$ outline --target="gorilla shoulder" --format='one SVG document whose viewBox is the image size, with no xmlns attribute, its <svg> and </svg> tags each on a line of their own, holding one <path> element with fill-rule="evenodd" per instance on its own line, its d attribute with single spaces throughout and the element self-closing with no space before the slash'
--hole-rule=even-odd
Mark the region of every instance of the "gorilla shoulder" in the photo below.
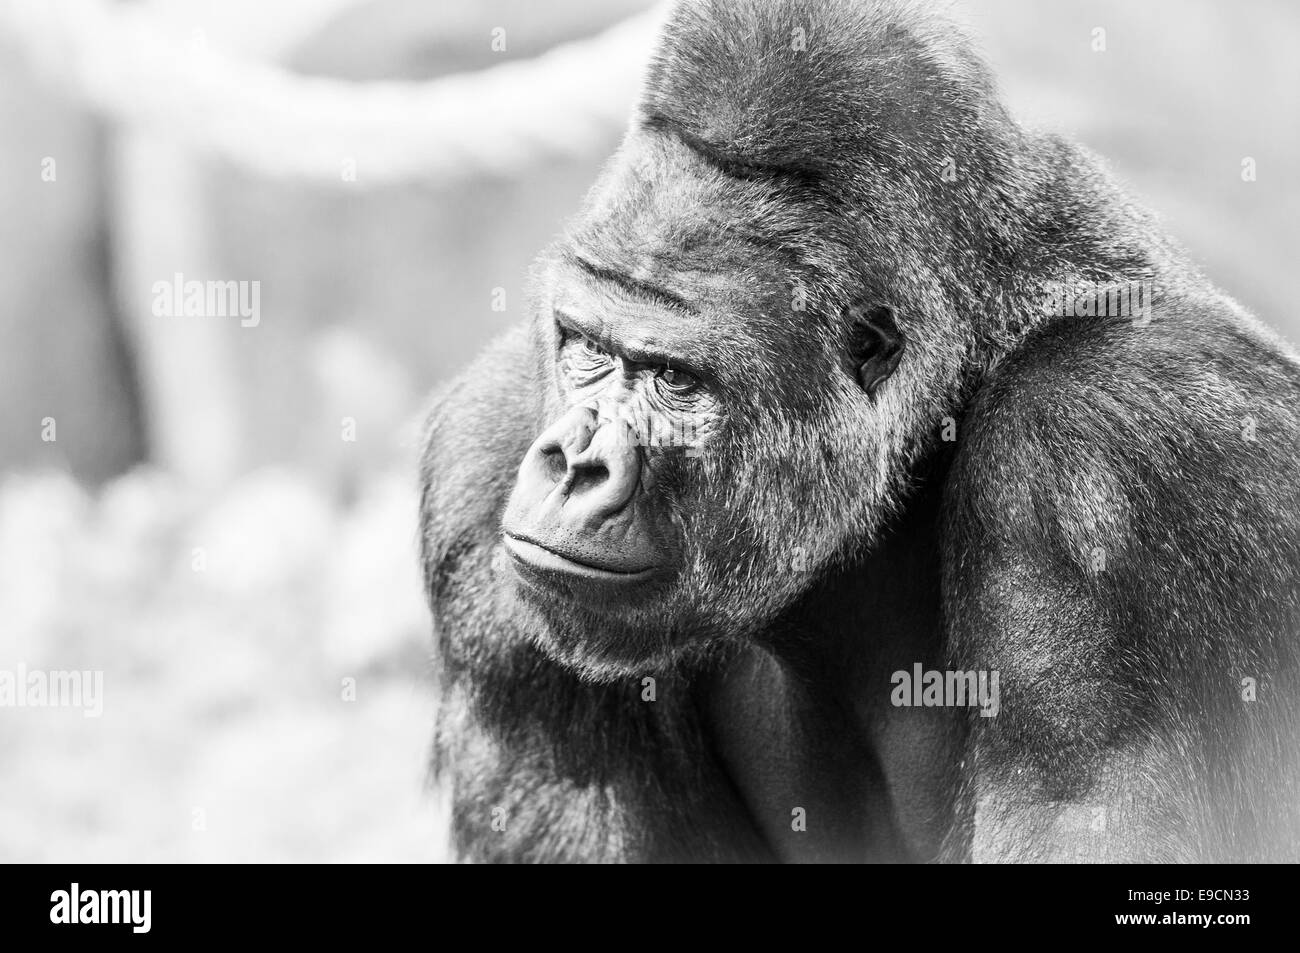
<svg viewBox="0 0 1300 953">
<path fill-rule="evenodd" d="M 1232 591 L 1253 584 L 1274 595 L 1296 592 L 1293 567 L 1300 565 L 1300 461 L 1293 450 L 1300 441 L 1300 364 L 1279 344 L 1241 319 L 1222 298 L 1204 302 L 1168 301 L 1145 323 L 1114 317 L 1065 318 L 1034 330 L 991 374 L 962 420 L 950 488 L 949 521 L 966 550 L 1001 542 L 1040 563 L 1048 561 L 1094 579 L 1109 567 L 1115 577 L 1203 589 L 1191 575 L 1215 570 Z"/>
</svg>

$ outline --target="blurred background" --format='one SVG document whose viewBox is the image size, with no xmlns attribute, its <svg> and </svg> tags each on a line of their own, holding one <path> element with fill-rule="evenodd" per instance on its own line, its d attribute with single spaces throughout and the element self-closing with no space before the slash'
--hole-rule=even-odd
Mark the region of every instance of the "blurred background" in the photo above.
<svg viewBox="0 0 1300 953">
<path fill-rule="evenodd" d="M 424 784 L 434 696 L 428 625 L 416 565 L 415 463 L 422 405 L 430 388 L 459 371 L 484 342 L 525 316 L 525 281 L 532 256 L 559 231 L 621 135 L 658 15 L 647 0 L 0 0 L 0 671 L 102 671 L 102 716 L 71 708 L 0 707 L 0 861 L 416 861 L 442 858 L 442 800 Z M 1300 237 L 1300 9 L 1281 0 L 1244 5 L 1206 0 L 973 0 L 953 6 L 982 44 L 1015 111 L 1104 153 L 1218 283 L 1294 344 L 1300 334 L 1288 290 Z M 236 282 L 247 311 L 188 313 L 168 290 L 188 282 Z"/>
</svg>

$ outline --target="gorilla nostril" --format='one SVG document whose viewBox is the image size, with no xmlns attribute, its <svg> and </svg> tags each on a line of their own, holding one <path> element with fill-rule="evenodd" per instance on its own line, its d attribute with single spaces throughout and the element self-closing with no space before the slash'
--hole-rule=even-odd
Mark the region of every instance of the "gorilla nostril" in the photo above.
<svg viewBox="0 0 1300 953">
<path fill-rule="evenodd" d="M 561 447 L 557 444 L 552 444 L 539 449 L 549 480 L 553 483 L 559 483 L 564 479 L 568 469 L 566 457 Z"/>
<path fill-rule="evenodd" d="M 575 467 L 570 490 L 571 495 L 582 493 L 583 491 L 596 488 L 609 479 L 609 469 L 603 464 L 589 463 Z"/>
</svg>

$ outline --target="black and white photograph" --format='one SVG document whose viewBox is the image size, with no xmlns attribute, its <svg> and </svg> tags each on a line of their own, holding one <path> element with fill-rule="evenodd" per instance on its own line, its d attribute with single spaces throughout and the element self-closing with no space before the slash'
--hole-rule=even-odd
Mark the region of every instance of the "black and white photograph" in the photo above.
<svg viewBox="0 0 1300 953">
<path fill-rule="evenodd" d="M 421 864 L 845 864 L 1148 865 L 1087 906 L 1099 923 L 1192 926 L 1243 937 L 1250 893 L 1234 868 L 1300 862 L 1300 145 L 1300 5 L 1262 0 L 0 0 L 0 753 L 0 862 L 65 869 L 23 919 L 141 935 L 168 906 L 146 888 L 206 865 L 328 865 Z M 1192 877 L 1164 865 L 1237 865 Z"/>
</svg>

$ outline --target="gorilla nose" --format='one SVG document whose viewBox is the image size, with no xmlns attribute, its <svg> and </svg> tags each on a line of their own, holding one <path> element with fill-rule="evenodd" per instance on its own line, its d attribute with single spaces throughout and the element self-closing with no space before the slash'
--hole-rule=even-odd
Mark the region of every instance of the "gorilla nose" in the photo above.
<svg viewBox="0 0 1300 953">
<path fill-rule="evenodd" d="M 561 507 L 560 521 L 575 529 L 594 530 L 629 505 L 638 487 L 641 465 L 632 429 L 622 420 L 600 421 L 592 408 L 579 406 L 541 434 L 527 453 L 519 474 L 520 484 L 530 479 L 544 482 L 545 492 L 559 494 Z"/>
<path fill-rule="evenodd" d="M 503 544 L 515 568 L 530 587 L 560 592 L 599 607 L 614 589 L 625 594 L 645 586 L 654 587 L 667 568 L 663 545 L 666 535 L 656 518 L 654 500 L 646 497 L 646 488 L 655 482 L 642 472 L 646 462 L 638 448 L 634 430 L 626 421 L 602 419 L 590 407 L 578 407 L 542 432 L 525 453 L 502 520 Z"/>
<path fill-rule="evenodd" d="M 613 585 L 625 591 L 627 586 L 655 581 L 663 559 L 648 509 L 638 498 L 643 489 L 642 462 L 631 427 L 623 420 L 601 420 L 593 409 L 582 407 L 568 413 L 539 436 L 525 454 L 503 520 L 504 546 L 527 581 L 545 587 L 556 587 L 576 597 L 599 603 Z"/>
</svg>

